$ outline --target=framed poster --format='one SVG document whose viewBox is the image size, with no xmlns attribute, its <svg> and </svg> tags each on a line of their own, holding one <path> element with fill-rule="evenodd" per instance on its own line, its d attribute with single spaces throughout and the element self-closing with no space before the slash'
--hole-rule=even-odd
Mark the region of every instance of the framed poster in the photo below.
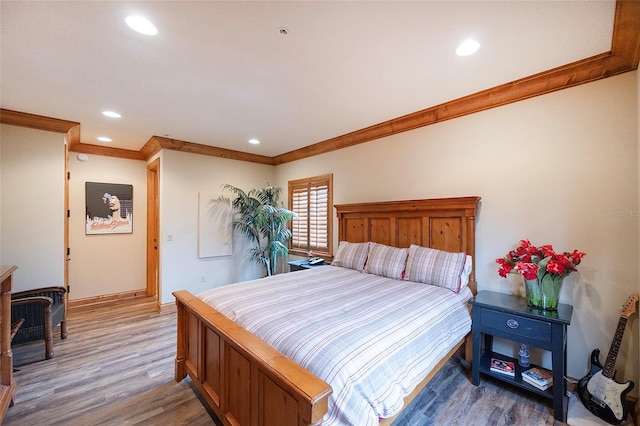
<svg viewBox="0 0 640 426">
<path fill-rule="evenodd" d="M 125 184 L 116 184 L 106 183 L 86 182 L 86 225 L 85 232 L 87 235 L 96 234 L 113 234 L 132 233 L 133 207 L 133 186 Z"/>
</svg>

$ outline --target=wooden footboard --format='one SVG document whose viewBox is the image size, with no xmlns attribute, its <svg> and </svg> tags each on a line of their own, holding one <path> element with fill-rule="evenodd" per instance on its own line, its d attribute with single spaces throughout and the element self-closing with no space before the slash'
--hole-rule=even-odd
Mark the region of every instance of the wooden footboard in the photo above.
<svg viewBox="0 0 640 426">
<path fill-rule="evenodd" d="M 187 291 L 173 292 L 177 305 L 177 349 L 175 371 L 175 379 L 179 382 L 188 375 L 221 421 L 226 425 L 241 426 L 270 425 L 321 425 L 323 417 L 328 408 L 328 397 L 333 392 L 329 385 L 208 305 Z"/>
</svg>

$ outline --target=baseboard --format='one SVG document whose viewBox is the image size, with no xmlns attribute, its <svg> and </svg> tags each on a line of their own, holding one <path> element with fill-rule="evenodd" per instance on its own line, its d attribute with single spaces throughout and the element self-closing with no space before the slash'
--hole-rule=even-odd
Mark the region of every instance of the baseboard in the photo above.
<svg viewBox="0 0 640 426">
<path fill-rule="evenodd" d="M 176 312 L 177 310 L 177 306 L 175 302 L 169 302 L 171 303 L 159 304 L 158 305 L 158 311 L 161 312 Z"/>
<path fill-rule="evenodd" d="M 81 299 L 69 300 L 68 305 L 69 309 L 73 308 L 90 305 L 99 304 L 130 299 L 140 298 L 144 298 L 148 297 L 146 293 L 146 289 L 140 289 L 127 292 L 113 294 L 107 295 L 103 295 L 87 298 Z"/>
<path fill-rule="evenodd" d="M 579 381 L 580 380 L 575 378 L 568 376 L 565 377 L 566 391 L 573 393 L 577 393 L 577 386 Z"/>
</svg>

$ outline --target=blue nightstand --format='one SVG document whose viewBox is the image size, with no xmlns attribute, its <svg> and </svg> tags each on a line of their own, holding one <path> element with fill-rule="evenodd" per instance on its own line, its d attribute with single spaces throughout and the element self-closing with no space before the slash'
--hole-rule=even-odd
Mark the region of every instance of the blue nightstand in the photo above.
<svg viewBox="0 0 640 426">
<path fill-rule="evenodd" d="M 529 307 L 525 298 L 488 291 L 482 291 L 470 302 L 472 306 L 472 332 L 473 344 L 472 383 L 477 386 L 480 381 L 480 374 L 488 375 L 553 400 L 554 418 L 566 423 L 568 398 L 566 394 L 565 378 L 567 365 L 566 351 L 567 347 L 567 327 L 571 321 L 573 306 L 559 303 L 557 311 L 545 311 Z M 516 359 L 493 352 L 493 336 L 503 338 L 537 347 L 552 352 L 553 387 L 542 391 L 522 380 L 521 372 L 535 366 L 525 368 L 521 367 Z M 494 357 L 514 362 L 516 369 L 514 378 L 490 371 L 490 359 Z M 482 336 L 484 336 L 484 351 L 482 351 Z"/>
<path fill-rule="evenodd" d="M 323 263 L 314 265 L 309 265 L 309 264 L 307 259 L 303 259 L 301 260 L 297 260 L 288 262 L 290 270 L 290 272 L 298 271 L 306 269 L 311 269 L 324 266 L 328 264 L 327 263 Z"/>
</svg>

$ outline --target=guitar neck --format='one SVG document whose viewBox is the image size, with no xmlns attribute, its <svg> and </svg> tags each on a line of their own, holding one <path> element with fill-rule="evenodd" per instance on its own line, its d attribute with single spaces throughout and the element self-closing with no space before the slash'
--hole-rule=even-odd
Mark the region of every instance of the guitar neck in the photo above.
<svg viewBox="0 0 640 426">
<path fill-rule="evenodd" d="M 613 378 L 615 366 L 616 361 L 620 347 L 627 321 L 627 317 L 621 316 L 606 360 L 605 364 L 603 368 L 602 373 L 605 377 L 609 378 Z"/>
</svg>

